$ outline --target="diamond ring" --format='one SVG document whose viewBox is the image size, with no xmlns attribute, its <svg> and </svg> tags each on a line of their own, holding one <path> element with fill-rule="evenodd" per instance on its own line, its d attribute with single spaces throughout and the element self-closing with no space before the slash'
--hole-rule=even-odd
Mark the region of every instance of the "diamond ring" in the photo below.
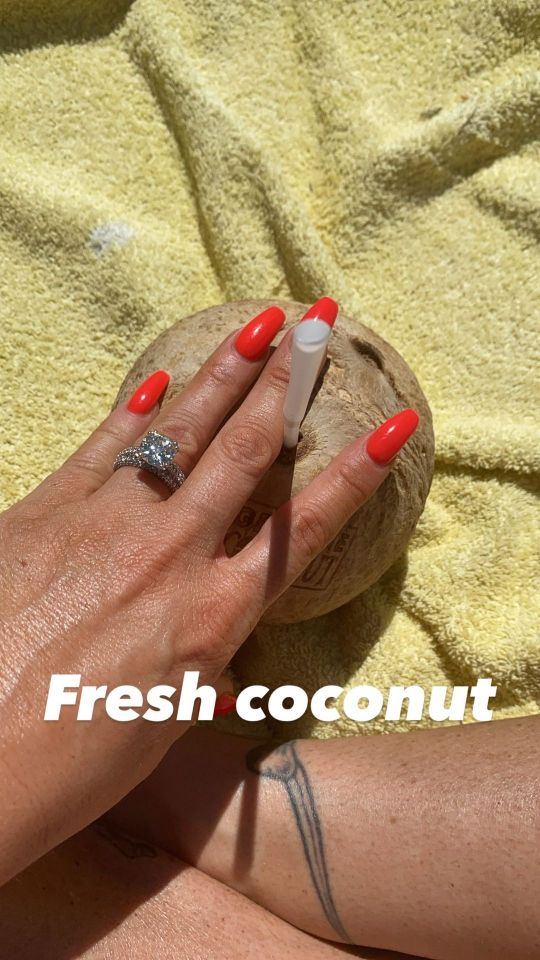
<svg viewBox="0 0 540 960">
<path fill-rule="evenodd" d="M 116 458 L 113 466 L 114 470 L 128 466 L 132 466 L 147 470 L 163 481 L 171 491 L 177 490 L 187 477 L 173 460 L 179 450 L 179 445 L 175 440 L 155 431 L 152 431 L 145 435 L 138 446 L 128 447 L 121 451 Z"/>
</svg>

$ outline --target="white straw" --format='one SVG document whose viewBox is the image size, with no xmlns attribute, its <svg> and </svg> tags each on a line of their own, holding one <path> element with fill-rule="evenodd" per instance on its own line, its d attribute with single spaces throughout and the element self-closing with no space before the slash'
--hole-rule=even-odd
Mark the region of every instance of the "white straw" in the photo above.
<svg viewBox="0 0 540 960">
<path fill-rule="evenodd" d="M 284 446 L 290 449 L 298 444 L 300 425 L 306 412 L 310 397 L 323 361 L 326 355 L 326 349 L 332 328 L 325 322 L 317 319 L 311 319 L 299 323 L 296 327 L 293 337 L 290 378 L 283 411 L 284 421 Z"/>
</svg>

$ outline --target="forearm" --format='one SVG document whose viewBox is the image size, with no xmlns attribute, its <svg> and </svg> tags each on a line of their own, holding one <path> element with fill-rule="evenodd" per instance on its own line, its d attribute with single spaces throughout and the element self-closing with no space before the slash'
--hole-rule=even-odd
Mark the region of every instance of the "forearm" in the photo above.
<svg viewBox="0 0 540 960">
<path fill-rule="evenodd" d="M 251 743 L 197 731 L 174 749 L 155 774 L 114 813 L 133 829 L 150 831 L 154 840 L 290 921 L 317 935 L 440 958 L 518 958 L 537 957 L 540 922 L 537 894 L 539 877 L 538 840 L 539 718 L 534 718 L 381 737 L 299 742 L 257 761 Z"/>
</svg>

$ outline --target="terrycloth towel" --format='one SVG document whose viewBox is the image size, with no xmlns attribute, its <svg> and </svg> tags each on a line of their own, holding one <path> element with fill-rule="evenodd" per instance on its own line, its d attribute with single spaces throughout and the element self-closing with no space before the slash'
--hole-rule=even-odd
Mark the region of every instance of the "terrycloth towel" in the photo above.
<svg viewBox="0 0 540 960">
<path fill-rule="evenodd" d="M 299 683 L 311 691 L 324 684 L 472 684 L 481 675 L 498 684 L 497 716 L 536 712 L 540 687 L 540 644 L 538 638 L 538 520 L 534 498 L 539 410 L 534 392 L 539 306 L 537 257 L 540 105 L 538 38 L 540 22 L 536 0 L 451 0 L 429 3 L 424 0 L 275 0 L 133 0 L 0 0 L 0 284 L 2 391 L 1 448 L 3 506 L 10 504 L 59 463 L 109 409 L 125 371 L 149 341 L 179 317 L 220 301 L 266 296 L 310 301 L 325 293 L 335 296 L 349 315 L 361 317 L 400 350 L 417 374 L 433 408 L 437 445 L 436 474 L 428 505 L 408 553 L 378 584 L 351 604 L 319 620 L 290 627 L 260 627 L 238 656 L 235 669 L 243 682 Z M 381 730 L 379 719 L 363 727 L 348 721 L 324 725 L 306 718 L 275 733 L 320 736 Z"/>
</svg>

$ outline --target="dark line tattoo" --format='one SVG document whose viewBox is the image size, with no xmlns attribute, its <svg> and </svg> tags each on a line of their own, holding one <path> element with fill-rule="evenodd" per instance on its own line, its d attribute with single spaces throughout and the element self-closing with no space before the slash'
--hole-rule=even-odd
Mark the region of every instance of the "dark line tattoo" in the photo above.
<svg viewBox="0 0 540 960">
<path fill-rule="evenodd" d="M 104 839 L 110 843 L 124 856 L 129 859 L 137 859 L 145 857 L 153 859 L 157 857 L 157 850 L 150 844 L 136 839 L 116 827 L 113 828 L 102 821 L 97 821 L 92 824 L 93 829 Z"/>
<path fill-rule="evenodd" d="M 308 774 L 297 753 L 295 740 L 272 749 L 267 746 L 250 751 L 246 758 L 248 769 L 262 777 L 278 781 L 285 787 L 292 809 L 301 840 L 312 881 L 326 918 L 337 934 L 347 943 L 353 942 L 347 933 L 341 921 L 333 898 L 325 853 L 322 827 Z"/>
</svg>

